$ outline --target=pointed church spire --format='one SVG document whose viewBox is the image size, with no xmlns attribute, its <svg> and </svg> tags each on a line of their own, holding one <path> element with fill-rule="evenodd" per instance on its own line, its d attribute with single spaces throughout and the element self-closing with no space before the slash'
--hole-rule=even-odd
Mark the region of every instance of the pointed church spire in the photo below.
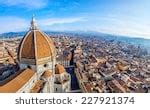
<svg viewBox="0 0 150 110">
<path fill-rule="evenodd" d="M 32 17 L 30 30 L 37 30 L 37 25 L 36 21 L 34 17 L 34 14 Z"/>
</svg>

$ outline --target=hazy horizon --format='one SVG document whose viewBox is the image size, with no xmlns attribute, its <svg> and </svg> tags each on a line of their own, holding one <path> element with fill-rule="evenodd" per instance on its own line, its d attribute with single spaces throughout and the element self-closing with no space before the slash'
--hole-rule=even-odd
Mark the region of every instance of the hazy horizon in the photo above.
<svg viewBox="0 0 150 110">
<path fill-rule="evenodd" d="M 1 27 L 0 33 L 13 32 L 27 31 L 29 29 L 32 16 L 34 14 L 38 25 L 41 30 L 46 31 L 44 30 L 59 31 L 91 31 L 105 33 L 115 35 L 119 35 L 131 37 L 150 39 L 150 30 L 149 32 L 150 26 L 150 16 L 149 12 L 150 8 L 150 1 L 148 0 L 92 0 L 34 0 L 30 1 L 26 0 L 1 0 L 0 3 L 0 29 Z"/>
</svg>

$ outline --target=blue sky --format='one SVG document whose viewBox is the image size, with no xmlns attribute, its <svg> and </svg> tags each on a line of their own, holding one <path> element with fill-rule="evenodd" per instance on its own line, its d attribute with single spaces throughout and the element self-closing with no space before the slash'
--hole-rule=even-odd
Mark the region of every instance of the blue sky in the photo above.
<svg viewBox="0 0 150 110">
<path fill-rule="evenodd" d="M 71 31 L 94 31 L 120 35 L 125 35 L 133 37 L 140 37 L 149 38 L 150 40 L 150 0 L 30 0 L 0 0 L 0 33 L 14 31 L 14 32 L 21 31 L 27 31 L 29 28 L 31 19 L 33 14 L 34 14 L 38 24 L 41 30 L 66 31 L 66 30 Z"/>
</svg>

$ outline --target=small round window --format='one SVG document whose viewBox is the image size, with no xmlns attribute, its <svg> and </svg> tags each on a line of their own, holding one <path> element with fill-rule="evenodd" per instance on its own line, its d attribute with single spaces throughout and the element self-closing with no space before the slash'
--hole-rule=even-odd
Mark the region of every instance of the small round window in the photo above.
<svg viewBox="0 0 150 110">
<path fill-rule="evenodd" d="M 48 64 L 44 64 L 45 69 L 47 66 L 48 68 Z"/>
</svg>

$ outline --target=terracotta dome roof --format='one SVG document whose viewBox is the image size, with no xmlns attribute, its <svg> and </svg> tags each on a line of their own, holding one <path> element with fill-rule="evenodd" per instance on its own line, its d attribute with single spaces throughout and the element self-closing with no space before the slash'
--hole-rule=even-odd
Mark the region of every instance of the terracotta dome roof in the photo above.
<svg viewBox="0 0 150 110">
<path fill-rule="evenodd" d="M 61 65 L 60 64 L 56 64 L 55 69 L 55 74 L 61 74 L 65 72 L 65 68 Z"/>
<path fill-rule="evenodd" d="M 42 76 L 45 78 L 47 78 L 53 75 L 51 71 L 48 70 L 44 72 Z"/>
<path fill-rule="evenodd" d="M 18 54 L 19 56 L 19 61 L 23 60 L 22 59 L 22 58 L 27 59 L 39 59 L 47 57 L 55 56 L 55 47 L 52 40 L 45 34 L 38 29 L 37 28 L 34 22 L 36 21 L 34 19 L 31 23 L 31 27 L 30 29 L 24 37 L 21 42 L 19 46 Z"/>
</svg>

